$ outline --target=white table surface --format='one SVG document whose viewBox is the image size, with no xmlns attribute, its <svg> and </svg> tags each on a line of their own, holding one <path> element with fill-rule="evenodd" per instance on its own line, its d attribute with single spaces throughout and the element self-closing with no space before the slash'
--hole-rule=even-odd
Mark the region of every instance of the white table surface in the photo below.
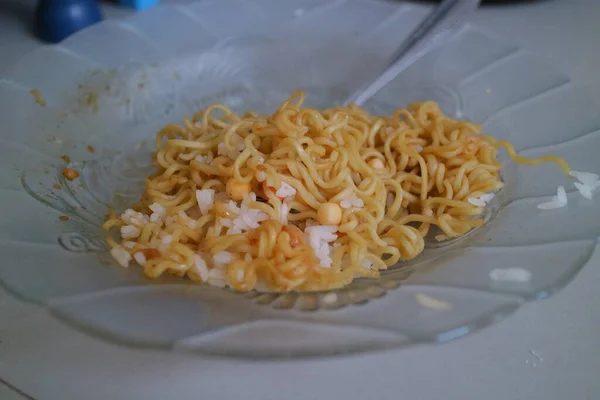
<svg viewBox="0 0 600 400">
<path fill-rule="evenodd" d="M 268 400 L 303 399 L 477 399 L 494 400 L 517 399 L 599 399 L 600 392 L 600 251 L 567 288 L 550 299 L 527 305 L 505 320 L 479 332 L 443 345 L 426 346 L 344 358 L 289 362 L 256 363 L 231 360 L 219 360 L 124 348 L 94 339 L 71 330 L 36 308 L 18 302 L 0 289 L 0 399 L 167 399 L 255 399 Z M 561 70 L 570 74 L 576 83 L 586 85 L 600 100 L 600 79 L 596 76 L 600 70 L 600 0 L 547 0 L 517 6 L 487 7 L 478 11 L 474 22 L 545 57 Z M 33 2 L 23 0 L 0 0 L 0 72 L 21 55 L 39 45 L 22 24 Z M 109 18 L 127 15 L 126 11 L 111 7 L 106 9 Z"/>
</svg>

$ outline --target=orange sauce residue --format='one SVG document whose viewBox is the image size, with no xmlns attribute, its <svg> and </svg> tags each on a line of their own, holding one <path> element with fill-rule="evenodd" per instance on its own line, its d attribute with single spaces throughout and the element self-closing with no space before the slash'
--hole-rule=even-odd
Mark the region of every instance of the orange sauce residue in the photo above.
<svg viewBox="0 0 600 400">
<path fill-rule="evenodd" d="M 160 256 L 160 254 L 158 250 L 153 248 L 142 249 L 141 251 L 146 259 L 146 260 L 150 260 L 154 258 L 156 258 Z"/>
<path fill-rule="evenodd" d="M 79 173 L 76 171 L 70 168 L 64 168 L 63 171 L 63 175 L 66 179 L 71 180 L 73 180 L 79 177 Z"/>
<path fill-rule="evenodd" d="M 44 106 L 46 105 L 46 101 L 45 100 L 42 96 L 40 92 L 37 89 L 33 89 L 29 92 L 33 95 L 36 102 L 38 104 L 42 106 Z"/>
</svg>

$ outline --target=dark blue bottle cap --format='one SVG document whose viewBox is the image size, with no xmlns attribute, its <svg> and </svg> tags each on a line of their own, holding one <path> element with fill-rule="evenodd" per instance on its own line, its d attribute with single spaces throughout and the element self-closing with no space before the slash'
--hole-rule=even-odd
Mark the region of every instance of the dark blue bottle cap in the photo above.
<svg viewBox="0 0 600 400">
<path fill-rule="evenodd" d="M 93 0 L 39 0 L 36 11 L 36 29 L 38 37 L 46 42 L 57 43 L 72 34 L 91 25 L 103 20 L 102 12 L 97 1 Z"/>
<path fill-rule="evenodd" d="M 137 10 L 144 10 L 157 4 L 159 0 L 119 0 L 120 5 L 136 9 Z"/>
</svg>

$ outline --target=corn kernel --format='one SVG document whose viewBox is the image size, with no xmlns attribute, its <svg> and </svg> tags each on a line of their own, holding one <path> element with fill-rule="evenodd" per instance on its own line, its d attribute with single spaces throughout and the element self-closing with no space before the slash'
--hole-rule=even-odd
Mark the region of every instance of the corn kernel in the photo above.
<svg viewBox="0 0 600 400">
<path fill-rule="evenodd" d="M 231 199 L 237 201 L 242 200 L 244 195 L 250 193 L 251 189 L 250 183 L 246 183 L 238 181 L 234 178 L 230 178 L 226 185 L 226 190 L 228 194 Z"/>
<path fill-rule="evenodd" d="M 317 218 L 318 222 L 322 225 L 339 225 L 341 221 L 342 217 L 342 210 L 340 206 L 335 203 L 328 202 L 320 205 L 317 210 Z"/>
</svg>

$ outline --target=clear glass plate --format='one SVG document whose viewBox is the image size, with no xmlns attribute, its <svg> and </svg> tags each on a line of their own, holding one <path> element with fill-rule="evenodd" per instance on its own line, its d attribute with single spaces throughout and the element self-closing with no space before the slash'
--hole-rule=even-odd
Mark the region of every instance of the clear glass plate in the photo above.
<svg viewBox="0 0 600 400">
<path fill-rule="evenodd" d="M 14 295 L 37 304 L 77 329 L 123 344 L 188 352 L 249 357 L 320 356 L 450 340 L 501 319 L 528 301 L 546 297 L 565 285 L 589 259 L 599 233 L 600 203 L 581 198 L 556 166 L 524 167 L 507 161 L 502 172 L 507 186 L 488 209 L 486 225 L 462 239 L 427 248 L 418 259 L 387 271 L 380 280 L 359 280 L 341 291 L 304 294 L 245 294 L 174 280 L 147 281 L 136 266 L 123 270 L 108 256 L 100 227 L 108 204 L 121 208 L 138 198 L 148 170 L 153 137 L 159 128 L 212 103 L 222 102 L 237 110 L 251 109 L 269 112 L 294 89 L 306 89 L 309 104 L 323 107 L 340 101 L 362 82 L 362 77 L 389 53 L 424 15 L 424 8 L 390 2 L 304 0 L 299 2 L 208 0 L 187 6 L 156 8 L 121 22 L 107 22 L 92 27 L 55 46 L 43 47 L 25 56 L 0 82 L 2 134 L 0 141 L 0 197 L 4 211 L 0 214 L 1 284 Z M 600 172 L 600 116 L 582 90 L 542 60 L 475 27 L 466 27 L 446 46 L 431 53 L 400 76 L 367 106 L 377 112 L 388 112 L 411 101 L 430 99 L 440 102 L 446 113 L 484 124 L 485 132 L 510 141 L 526 157 L 554 153 L 567 159 L 575 170 Z M 535 205 L 548 200 L 562 183 L 569 193 L 569 207 L 540 212 Z M 522 282 L 492 280 L 491 270 L 517 268 L 529 271 L 532 279 Z M 82 173 L 79 179 L 66 181 L 61 170 L 68 165 Z M 37 103 L 32 89 L 40 92 L 46 105 Z"/>
</svg>

